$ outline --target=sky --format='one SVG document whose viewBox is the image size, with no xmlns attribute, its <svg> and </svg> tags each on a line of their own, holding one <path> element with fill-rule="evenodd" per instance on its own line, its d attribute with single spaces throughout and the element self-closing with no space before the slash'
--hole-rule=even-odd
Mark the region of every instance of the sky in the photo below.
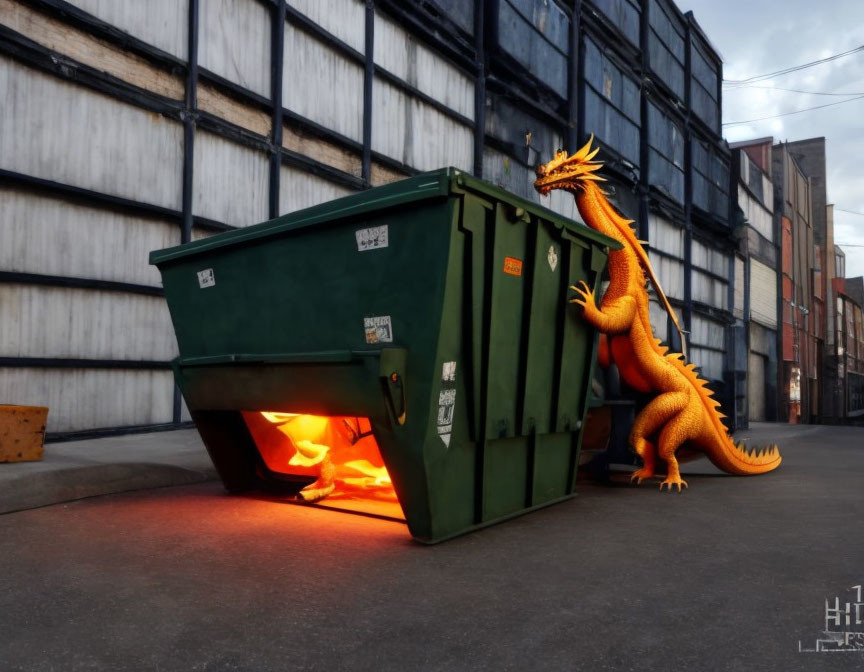
<svg viewBox="0 0 864 672">
<path fill-rule="evenodd" d="M 724 60 L 724 80 L 739 80 L 810 62 L 864 45 L 864 0 L 676 0 L 681 11 L 692 10 L 697 20 Z M 723 86 L 723 136 L 730 142 L 770 136 L 777 141 L 792 141 L 821 136 L 826 137 L 828 202 L 835 205 L 835 242 L 863 247 L 844 247 L 847 277 L 864 276 L 864 98 L 822 109 L 739 125 L 728 123 L 771 116 L 844 100 L 842 96 L 813 95 L 766 88 L 733 88 Z M 864 94 L 864 50 L 830 62 L 758 83 L 758 87 L 780 87 L 814 92 Z M 857 216 L 837 209 L 863 213 Z"/>
</svg>

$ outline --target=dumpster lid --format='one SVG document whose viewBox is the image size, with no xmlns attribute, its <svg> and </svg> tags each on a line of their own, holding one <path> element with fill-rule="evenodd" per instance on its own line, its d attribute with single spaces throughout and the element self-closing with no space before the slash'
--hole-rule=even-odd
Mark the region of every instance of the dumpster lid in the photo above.
<svg viewBox="0 0 864 672">
<path fill-rule="evenodd" d="M 191 256 L 223 247 L 270 237 L 286 232 L 367 213 L 386 209 L 425 199 L 445 198 L 456 189 L 481 193 L 523 209 L 553 223 L 560 228 L 564 227 L 606 248 L 619 250 L 622 246 L 617 241 L 541 205 L 520 197 L 453 167 L 449 167 L 423 173 L 410 178 L 371 189 L 290 213 L 255 225 L 229 231 L 204 239 L 150 253 L 150 263 L 156 265 L 183 257 Z"/>
</svg>

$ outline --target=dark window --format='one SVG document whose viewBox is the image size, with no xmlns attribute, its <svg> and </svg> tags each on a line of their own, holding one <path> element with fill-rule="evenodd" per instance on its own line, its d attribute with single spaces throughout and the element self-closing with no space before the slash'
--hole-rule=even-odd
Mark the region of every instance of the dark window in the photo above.
<svg viewBox="0 0 864 672">
<path fill-rule="evenodd" d="M 693 165 L 692 182 L 692 196 L 693 204 L 702 210 L 725 220 L 728 215 L 728 184 L 729 166 L 725 158 L 714 148 L 701 142 L 694 138 L 691 144 L 692 161 Z"/>
<path fill-rule="evenodd" d="M 550 0 L 500 0 L 498 23 L 500 47 L 536 78 L 548 86 L 563 98 L 567 96 L 567 83 L 570 18 L 559 6 Z"/>
<path fill-rule="evenodd" d="M 510 102 L 504 97 L 489 93 L 487 97 L 488 101 L 486 115 L 486 133 L 504 143 L 506 153 L 532 168 L 542 162 L 548 161 L 560 147 L 561 138 L 553 129 Z M 526 141 L 526 136 L 530 132 L 530 146 Z"/>
<path fill-rule="evenodd" d="M 719 132 L 720 128 L 720 112 L 718 102 L 717 86 L 719 77 L 719 67 L 705 55 L 697 43 L 693 41 L 691 45 L 691 109 L 712 129 Z"/>
<path fill-rule="evenodd" d="M 635 165 L 639 165 L 639 142 L 640 106 L 639 87 L 635 80 L 598 48 L 592 40 L 586 38 L 584 63 L 586 87 L 585 94 L 585 124 L 586 130 L 620 153 L 623 157 Z"/>
<path fill-rule="evenodd" d="M 651 185 L 683 205 L 684 199 L 684 142 L 683 133 L 676 123 L 653 104 L 648 103 L 648 131 L 649 155 L 648 178 Z"/>
<path fill-rule="evenodd" d="M 762 173 L 758 166 L 748 157 L 745 154 L 746 159 L 749 163 L 748 176 L 748 187 L 753 195 L 764 205 L 765 201 L 763 190 L 763 186 Z"/>
<path fill-rule="evenodd" d="M 431 0 L 431 4 L 437 8 L 441 14 L 445 15 L 451 20 L 468 33 L 473 35 L 474 31 L 474 0 Z"/>
<path fill-rule="evenodd" d="M 649 10 L 649 32 L 648 49 L 651 68 L 672 90 L 680 99 L 684 100 L 685 88 L 684 84 L 685 76 L 685 34 L 683 25 L 675 14 L 668 13 L 664 3 L 655 0 L 651 0 Z"/>
<path fill-rule="evenodd" d="M 633 0 L 593 0 L 593 4 L 610 20 L 633 45 L 638 47 L 640 39 L 640 13 L 639 4 Z"/>
</svg>

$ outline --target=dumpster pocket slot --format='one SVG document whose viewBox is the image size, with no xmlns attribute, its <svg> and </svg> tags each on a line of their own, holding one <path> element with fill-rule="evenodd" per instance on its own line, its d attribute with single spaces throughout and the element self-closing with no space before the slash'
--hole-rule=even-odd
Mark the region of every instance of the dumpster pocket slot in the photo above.
<svg viewBox="0 0 864 672">
<path fill-rule="evenodd" d="M 194 408 L 210 410 L 246 410 L 301 413 L 323 416 L 358 416 L 389 424 L 404 424 L 407 411 L 405 398 L 406 380 L 406 350 L 398 348 L 387 348 L 379 350 L 359 351 L 344 350 L 303 353 L 255 354 L 230 354 L 214 357 L 181 358 L 174 363 L 177 377 L 188 403 Z"/>
</svg>

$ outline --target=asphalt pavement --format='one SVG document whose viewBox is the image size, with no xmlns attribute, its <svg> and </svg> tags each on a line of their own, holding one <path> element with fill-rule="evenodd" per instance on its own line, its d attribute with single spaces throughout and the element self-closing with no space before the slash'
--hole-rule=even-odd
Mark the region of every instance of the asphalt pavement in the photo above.
<svg viewBox="0 0 864 672">
<path fill-rule="evenodd" d="M 864 668 L 864 650 L 840 650 L 838 644 L 864 628 L 856 619 L 857 586 L 864 584 L 864 428 L 761 425 L 749 433 L 754 444 L 779 442 L 785 461 L 776 473 L 749 478 L 723 476 L 704 461 L 684 464 L 689 491 L 661 494 L 655 485 L 629 486 L 623 473 L 607 485 L 580 483 L 578 498 L 432 547 L 414 544 L 401 523 L 223 493 L 218 481 L 110 495 L 0 516 L 0 670 L 649 670 L 839 670 Z"/>
</svg>

